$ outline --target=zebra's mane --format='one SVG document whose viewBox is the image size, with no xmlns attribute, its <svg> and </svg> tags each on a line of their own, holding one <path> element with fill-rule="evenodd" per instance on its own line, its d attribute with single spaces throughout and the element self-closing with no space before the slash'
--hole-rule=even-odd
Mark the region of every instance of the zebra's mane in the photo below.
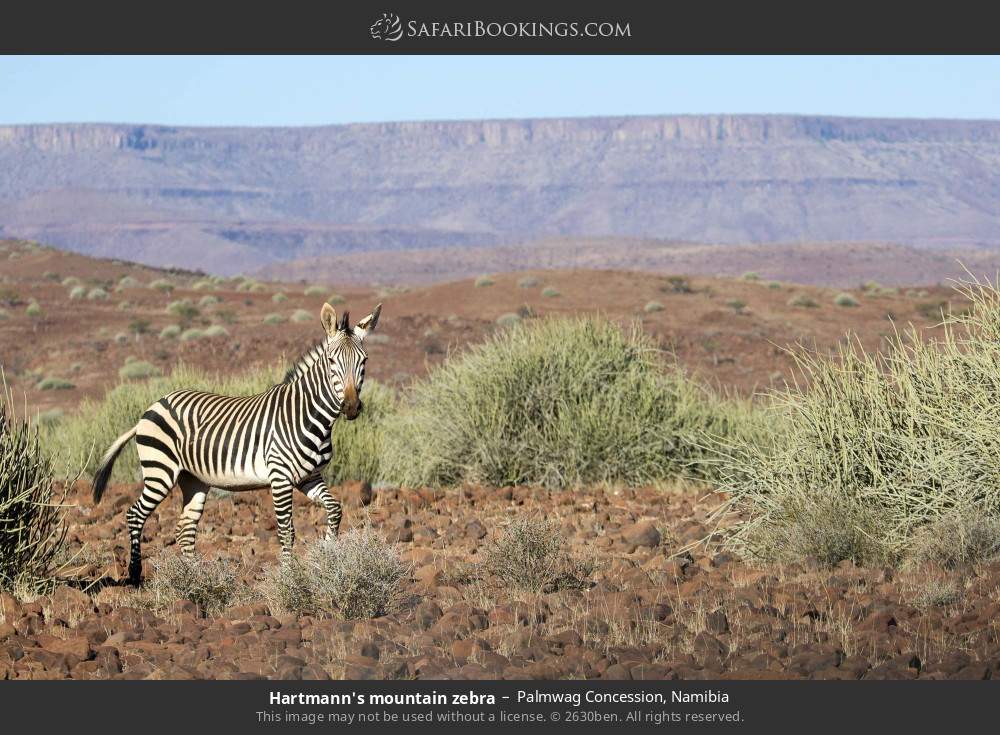
<svg viewBox="0 0 1000 735">
<path fill-rule="evenodd" d="M 281 384 L 287 384 L 293 382 L 306 373 L 311 366 L 325 354 L 326 341 L 323 340 L 311 347 L 296 359 L 286 373 Z"/>
</svg>

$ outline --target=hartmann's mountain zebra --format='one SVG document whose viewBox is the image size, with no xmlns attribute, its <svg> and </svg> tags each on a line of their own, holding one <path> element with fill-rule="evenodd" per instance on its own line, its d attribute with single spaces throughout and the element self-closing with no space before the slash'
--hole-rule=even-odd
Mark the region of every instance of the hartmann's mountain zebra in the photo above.
<svg viewBox="0 0 1000 735">
<path fill-rule="evenodd" d="M 135 438 L 143 476 L 142 494 L 127 512 L 130 547 L 129 579 L 134 585 L 140 583 L 142 568 L 140 545 L 144 522 L 177 483 L 183 493 L 183 511 L 175 532 L 182 553 L 193 554 L 196 529 L 210 487 L 232 490 L 271 489 L 283 559 L 289 559 L 295 538 L 291 514 L 293 489 L 298 489 L 328 511 L 328 535 L 336 535 L 341 518 L 341 503 L 330 494 L 320 474 L 330 459 L 332 422 L 342 413 L 351 421 L 363 410 L 360 396 L 367 356 L 362 343 L 378 322 L 381 304 L 352 328 L 346 311 L 338 321 L 333 308 L 325 303 L 319 316 L 328 336 L 299 359 L 278 386 L 251 397 L 230 397 L 183 389 L 170 393 L 149 407 L 135 426 L 118 438 L 104 456 L 93 481 L 93 500 L 99 503 L 117 456 L 130 439 Z"/>
</svg>

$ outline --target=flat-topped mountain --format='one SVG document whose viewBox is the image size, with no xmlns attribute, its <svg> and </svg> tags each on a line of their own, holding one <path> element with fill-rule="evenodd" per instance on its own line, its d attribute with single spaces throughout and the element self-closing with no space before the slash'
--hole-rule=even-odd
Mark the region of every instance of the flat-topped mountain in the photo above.
<svg viewBox="0 0 1000 735">
<path fill-rule="evenodd" d="M 29 237 L 90 254 L 227 273 L 250 271 L 283 261 L 346 255 L 358 251 L 505 245 L 552 237 L 623 237 L 710 243 L 878 241 L 937 248 L 1000 247 L 1000 121 L 846 119 L 829 117 L 708 115 L 360 124 L 302 128 L 181 128 L 150 125 L 74 124 L 0 127 L 0 235 Z"/>
</svg>

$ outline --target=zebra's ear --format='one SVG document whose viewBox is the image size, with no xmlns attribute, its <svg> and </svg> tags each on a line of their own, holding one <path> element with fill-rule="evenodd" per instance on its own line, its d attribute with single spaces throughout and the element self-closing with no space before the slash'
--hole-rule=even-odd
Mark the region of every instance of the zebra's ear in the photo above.
<svg viewBox="0 0 1000 735">
<path fill-rule="evenodd" d="M 321 322 L 328 335 L 333 335 L 337 329 L 337 323 L 335 309 L 328 303 L 324 303 L 320 313 Z"/>
<path fill-rule="evenodd" d="M 374 309 L 372 313 L 357 322 L 354 329 L 355 334 L 362 340 L 366 337 L 368 333 L 374 330 L 378 322 L 382 305 L 380 302 Z"/>
</svg>

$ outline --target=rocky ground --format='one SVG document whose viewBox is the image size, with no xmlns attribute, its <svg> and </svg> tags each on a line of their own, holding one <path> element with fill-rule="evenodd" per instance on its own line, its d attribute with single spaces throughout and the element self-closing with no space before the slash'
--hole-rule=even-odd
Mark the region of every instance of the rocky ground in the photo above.
<svg viewBox="0 0 1000 735">
<path fill-rule="evenodd" d="M 707 536 L 706 518 L 719 499 L 693 489 L 600 489 L 551 493 L 529 488 L 467 488 L 448 491 L 340 488 L 346 500 L 345 528 L 368 521 L 396 546 L 409 568 L 396 609 L 381 618 L 354 620 L 273 611 L 257 589 L 264 570 L 274 565 L 278 547 L 268 493 L 245 493 L 211 498 L 200 528 L 198 549 L 206 558 L 220 555 L 242 565 L 240 600 L 217 615 L 205 616 L 193 603 L 178 599 L 151 604 L 147 592 L 106 583 L 122 574 L 125 551 L 124 509 L 135 496 L 135 486 L 112 487 L 101 506 L 93 508 L 82 485 L 72 491 L 67 515 L 76 583 L 41 597 L 0 597 L 0 678 L 363 678 L 842 679 L 982 679 L 1000 675 L 1000 564 L 962 571 L 865 569 L 845 563 L 832 570 L 805 565 L 760 567 L 745 564 L 713 544 L 678 553 L 685 545 Z M 510 519 L 534 514 L 557 520 L 572 552 L 597 562 L 586 588 L 534 593 L 508 589 L 480 563 Z M 180 502 L 170 497 L 146 525 L 146 568 L 169 548 Z M 317 537 L 324 523 L 321 511 L 302 502 L 295 511 L 300 546 Z"/>
</svg>

